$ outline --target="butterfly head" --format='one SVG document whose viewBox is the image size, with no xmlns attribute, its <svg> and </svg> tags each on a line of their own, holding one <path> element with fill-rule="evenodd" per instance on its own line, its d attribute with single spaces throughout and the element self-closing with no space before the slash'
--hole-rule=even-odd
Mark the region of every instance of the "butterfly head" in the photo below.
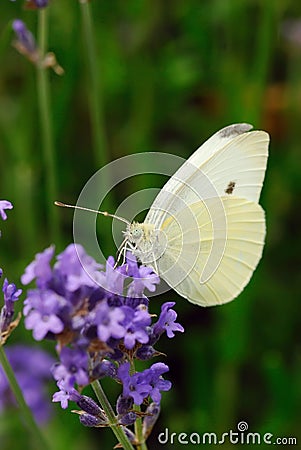
<svg viewBox="0 0 301 450">
<path fill-rule="evenodd" d="M 140 261 L 145 264 L 150 264 L 154 262 L 157 258 L 161 256 L 163 252 L 162 245 L 162 231 L 156 230 L 153 224 L 133 222 L 127 226 L 126 231 L 122 232 L 124 233 L 126 245 L 138 259 Z M 165 245 L 163 245 L 165 251 L 166 243 L 166 239 L 164 239 Z"/>
<path fill-rule="evenodd" d="M 130 244 L 136 245 L 145 241 L 149 241 L 152 240 L 152 236 L 154 232 L 154 226 L 149 224 L 140 223 L 136 222 L 131 222 L 133 223 L 128 224 L 125 232 L 123 232 L 125 237 Z"/>
</svg>

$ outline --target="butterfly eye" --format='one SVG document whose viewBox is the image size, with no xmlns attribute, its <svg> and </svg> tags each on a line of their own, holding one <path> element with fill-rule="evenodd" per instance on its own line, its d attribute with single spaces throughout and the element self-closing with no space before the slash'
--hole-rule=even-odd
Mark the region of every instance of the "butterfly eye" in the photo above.
<svg viewBox="0 0 301 450">
<path fill-rule="evenodd" d="M 136 239 L 140 239 L 142 237 L 143 233 L 142 229 L 140 228 L 135 228 L 131 230 L 131 234 L 132 238 L 136 240 Z"/>
</svg>

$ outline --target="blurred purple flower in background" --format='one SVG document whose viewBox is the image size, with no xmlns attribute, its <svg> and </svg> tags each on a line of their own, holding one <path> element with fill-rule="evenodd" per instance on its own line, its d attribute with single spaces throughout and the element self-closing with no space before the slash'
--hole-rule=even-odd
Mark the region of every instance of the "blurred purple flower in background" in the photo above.
<svg viewBox="0 0 301 450">
<path fill-rule="evenodd" d="M 13 282 L 11 285 L 5 277 L 2 290 L 4 295 L 4 305 L 0 311 L 0 345 L 3 345 L 13 330 L 18 324 L 20 319 L 20 315 L 15 321 L 13 321 L 14 315 L 14 304 L 19 298 L 23 290 L 17 288 Z M 12 209 L 13 207 L 12 203 L 6 200 L 0 200 L 0 215 L 4 221 L 7 217 L 5 210 L 8 209 Z M 2 276 L 3 272 L 0 267 L 0 279 Z"/>
<path fill-rule="evenodd" d="M 72 349 L 68 347 L 64 347 L 60 354 L 60 363 L 55 364 L 52 369 L 53 376 L 57 380 L 64 380 L 65 386 L 72 388 L 76 382 L 80 387 L 89 384 L 88 371 L 88 356 L 86 352 L 80 349 Z"/>
<path fill-rule="evenodd" d="M 22 291 L 21 289 L 17 289 L 16 285 L 12 282 L 11 285 L 5 277 L 2 290 L 4 294 L 4 305 L 0 311 L 0 344 L 4 343 L 19 321 L 19 319 L 16 320 L 15 324 L 13 323 L 14 313 L 14 303 L 18 300 L 20 295 L 21 295 Z M 2 271 L 0 268 L 0 276 L 2 275 Z"/>
<path fill-rule="evenodd" d="M 42 423 L 49 419 L 51 412 L 51 406 L 49 403 L 47 389 L 47 383 L 51 378 L 50 368 L 54 361 L 53 357 L 41 350 L 33 347 L 22 345 L 15 345 L 17 346 L 6 347 L 6 353 L 9 361 L 13 369 L 18 382 L 23 392 L 24 397 L 28 405 L 32 410 L 37 422 Z M 0 412 L 9 406 L 12 406 L 16 404 L 4 372 L 0 365 Z"/>
<path fill-rule="evenodd" d="M 35 65 L 41 68 L 47 69 L 48 68 L 52 68 L 55 73 L 59 75 L 64 75 L 64 70 L 58 63 L 55 54 L 52 52 L 47 52 L 46 54 L 42 54 L 40 48 L 38 48 L 36 41 L 32 33 L 28 29 L 23 21 L 19 19 L 15 19 L 12 24 L 12 28 L 15 33 L 16 37 L 12 44 L 20 54 L 24 55 L 27 59 Z M 27 1 L 25 6 L 30 9 L 38 9 L 43 8 L 47 6 L 48 2 L 44 0 Z"/>
<path fill-rule="evenodd" d="M 36 52 L 37 48 L 35 39 L 33 35 L 28 29 L 23 21 L 19 19 L 15 19 L 12 24 L 12 27 L 16 35 L 17 39 L 17 43 L 23 50 L 25 52 L 29 55 L 33 54 Z"/>
</svg>

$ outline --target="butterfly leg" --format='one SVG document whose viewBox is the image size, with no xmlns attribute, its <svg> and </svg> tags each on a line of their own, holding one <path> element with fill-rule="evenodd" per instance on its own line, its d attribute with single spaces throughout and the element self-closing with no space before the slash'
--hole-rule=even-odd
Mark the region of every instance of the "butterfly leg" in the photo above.
<svg viewBox="0 0 301 450">
<path fill-rule="evenodd" d="M 155 258 L 155 254 L 153 252 L 152 254 L 153 258 L 154 270 L 155 271 L 158 276 L 159 274 L 157 262 Z"/>
<path fill-rule="evenodd" d="M 120 261 L 122 255 L 123 255 L 122 264 L 124 264 L 125 260 L 126 251 L 128 246 L 127 238 L 125 238 L 120 245 L 117 250 L 117 255 L 116 253 L 117 258 L 115 263 L 114 268 L 115 269 Z"/>
</svg>

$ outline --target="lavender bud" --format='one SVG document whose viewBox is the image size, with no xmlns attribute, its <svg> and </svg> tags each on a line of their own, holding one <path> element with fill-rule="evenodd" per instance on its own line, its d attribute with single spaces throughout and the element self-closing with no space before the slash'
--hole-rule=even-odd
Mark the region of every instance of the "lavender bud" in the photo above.
<svg viewBox="0 0 301 450">
<path fill-rule="evenodd" d="M 152 346 L 146 345 L 142 345 L 141 347 L 137 349 L 136 353 L 136 357 L 142 360 L 146 360 L 150 359 L 158 354 L 158 353 Z"/>
<path fill-rule="evenodd" d="M 98 379 L 106 377 L 115 378 L 116 376 L 117 370 L 115 365 L 111 362 L 107 360 L 103 360 L 103 361 L 95 366 L 92 373 L 93 378 Z"/>
<path fill-rule="evenodd" d="M 96 416 L 104 418 L 104 413 L 103 411 L 95 401 L 91 398 L 87 396 L 83 395 L 81 395 L 79 400 L 77 402 L 78 406 L 83 409 L 86 413 Z"/>
<path fill-rule="evenodd" d="M 99 427 L 104 426 L 107 424 L 102 419 L 93 415 L 86 413 L 82 413 L 84 414 L 80 414 L 80 421 L 82 424 L 83 425 L 87 427 Z"/>
<path fill-rule="evenodd" d="M 137 414 L 135 412 L 131 411 L 126 414 L 118 418 L 118 421 L 120 425 L 124 425 L 126 426 L 134 424 L 137 418 Z"/>
<path fill-rule="evenodd" d="M 132 397 L 126 397 L 122 395 L 120 395 L 117 400 L 116 410 L 119 415 L 123 415 L 127 413 L 133 406 L 133 404 L 134 402 Z"/>
</svg>

